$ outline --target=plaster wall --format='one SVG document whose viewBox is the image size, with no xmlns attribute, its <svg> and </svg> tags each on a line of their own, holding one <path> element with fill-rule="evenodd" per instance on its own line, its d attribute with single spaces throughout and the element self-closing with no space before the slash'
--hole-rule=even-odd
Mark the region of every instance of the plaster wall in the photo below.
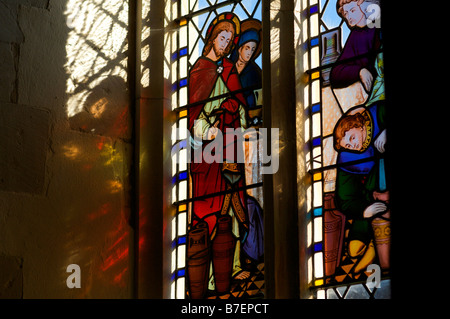
<svg viewBox="0 0 450 319">
<path fill-rule="evenodd" d="M 133 294 L 133 229 L 130 225 L 130 171 L 132 146 L 126 71 L 127 30 L 128 21 L 127 0 L 0 0 L 0 298 L 130 298 Z M 80 266 L 81 288 L 69 288 L 66 283 L 69 274 L 66 267 L 72 263 Z"/>
</svg>

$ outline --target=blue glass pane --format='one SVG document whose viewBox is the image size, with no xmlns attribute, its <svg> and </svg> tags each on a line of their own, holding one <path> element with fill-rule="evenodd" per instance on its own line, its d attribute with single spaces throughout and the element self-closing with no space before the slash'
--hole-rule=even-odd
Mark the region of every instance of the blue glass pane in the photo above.
<svg viewBox="0 0 450 319">
<path fill-rule="evenodd" d="M 187 179 L 187 172 L 181 172 L 179 175 L 179 179 L 182 180 Z"/>
<path fill-rule="evenodd" d="M 315 252 L 322 251 L 323 246 L 321 242 L 320 243 L 316 243 L 314 246 L 314 250 Z"/>
<path fill-rule="evenodd" d="M 319 137 L 314 139 L 313 138 L 312 144 L 313 142 L 313 146 L 320 146 L 321 144 L 321 138 Z"/>
<path fill-rule="evenodd" d="M 321 109 L 321 104 L 315 104 L 317 105 L 313 105 L 312 108 L 312 112 L 315 113 L 320 111 Z"/>
<path fill-rule="evenodd" d="M 321 207 L 319 208 L 314 209 L 314 216 L 321 216 L 322 214 L 322 209 Z"/>
</svg>

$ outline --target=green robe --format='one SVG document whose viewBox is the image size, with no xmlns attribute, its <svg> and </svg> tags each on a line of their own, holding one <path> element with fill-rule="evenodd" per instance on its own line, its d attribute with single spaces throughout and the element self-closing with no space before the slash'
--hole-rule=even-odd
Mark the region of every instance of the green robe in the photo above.
<svg viewBox="0 0 450 319">
<path fill-rule="evenodd" d="M 359 164 L 351 166 L 345 166 L 345 162 L 342 168 L 337 168 L 336 191 L 336 204 L 340 211 L 349 219 L 353 219 L 349 234 L 349 240 L 359 240 L 367 244 L 373 237 L 371 225 L 370 223 L 371 219 L 367 219 L 363 217 L 364 210 L 374 202 L 373 191 L 379 191 L 380 179 L 379 160 L 373 158 L 376 152 L 373 143 L 378 135 L 385 129 L 385 108 L 384 101 L 380 101 L 369 108 L 373 119 L 371 122 L 373 135 L 370 145 L 367 150 L 361 154 L 361 158 L 355 157 L 355 160 L 360 159 L 367 159 L 366 163 Z"/>
</svg>

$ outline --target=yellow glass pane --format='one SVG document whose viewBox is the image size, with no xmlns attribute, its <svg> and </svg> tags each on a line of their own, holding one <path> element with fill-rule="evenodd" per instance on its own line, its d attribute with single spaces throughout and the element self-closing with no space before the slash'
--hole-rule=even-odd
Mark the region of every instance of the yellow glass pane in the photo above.
<svg viewBox="0 0 450 319">
<path fill-rule="evenodd" d="M 313 80 L 316 79 L 320 77 L 320 72 L 315 72 L 311 75 L 311 79 Z"/>
<path fill-rule="evenodd" d="M 188 116 L 187 115 L 187 110 L 184 110 L 180 112 L 179 115 L 180 118 Z"/>
<path fill-rule="evenodd" d="M 320 286 L 324 284 L 324 283 L 323 279 L 318 279 L 320 280 L 316 280 L 314 284 L 316 286 Z"/>
</svg>

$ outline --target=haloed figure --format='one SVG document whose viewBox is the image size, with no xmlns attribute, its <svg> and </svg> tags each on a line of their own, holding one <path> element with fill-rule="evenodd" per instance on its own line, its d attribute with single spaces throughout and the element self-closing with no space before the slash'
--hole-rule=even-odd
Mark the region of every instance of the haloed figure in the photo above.
<svg viewBox="0 0 450 319">
<path fill-rule="evenodd" d="M 236 68 L 237 66 L 238 73 L 241 73 L 244 68 L 250 60 L 256 49 L 257 45 L 258 44 L 254 41 L 251 41 L 247 42 L 238 49 L 239 54 L 238 59 L 236 63 Z"/>
<path fill-rule="evenodd" d="M 243 280 L 249 277 L 250 273 L 241 267 L 241 245 L 249 229 L 246 203 L 244 191 L 243 164 L 237 161 L 237 147 L 240 147 L 228 129 L 243 130 L 247 126 L 245 114 L 246 103 L 238 75 L 233 63 L 227 57 L 234 45 L 240 29 L 240 21 L 234 13 L 223 13 L 212 22 L 208 30 L 203 54 L 197 60 L 189 72 L 189 103 L 193 106 L 189 107 L 189 129 L 195 138 L 190 140 L 193 149 L 201 149 L 201 152 L 192 151 L 193 160 L 190 165 L 190 172 L 192 179 L 192 220 L 189 236 L 205 229 L 211 245 L 207 244 L 205 250 L 211 250 L 211 253 L 205 253 L 205 260 L 201 262 L 201 267 L 197 264 L 196 258 L 189 256 L 198 256 L 191 248 L 191 239 L 188 248 L 188 266 L 190 285 L 190 294 L 192 298 L 203 298 L 206 294 L 206 287 L 211 291 L 215 290 L 218 294 L 229 293 L 231 279 Z M 215 154 L 219 159 L 212 161 L 206 160 L 203 156 L 213 144 Z M 195 273 L 199 267 L 203 269 L 201 273 L 208 275 L 196 281 Z M 223 145 L 216 141 L 219 133 L 223 135 Z M 211 268 L 208 259 L 208 255 L 212 257 Z M 197 244 L 196 240 L 192 238 L 192 243 Z M 226 244 L 222 241 L 227 238 Z"/>
<path fill-rule="evenodd" d="M 376 156 L 380 157 L 386 150 L 385 104 L 380 102 L 367 107 L 357 107 L 350 110 L 339 120 L 334 129 L 334 146 L 338 154 L 337 162 L 338 166 L 336 184 L 336 205 L 342 213 L 352 220 L 348 236 L 348 253 L 351 258 L 361 258 L 354 270 L 357 273 L 367 268 L 376 258 L 376 250 L 378 251 L 378 255 L 382 268 L 388 268 L 388 261 L 383 254 L 387 247 L 381 249 L 378 238 L 374 238 L 373 223 L 374 218 L 381 216 L 385 219 L 389 216 L 389 193 L 386 188 L 386 176 L 384 168 L 384 160 L 378 160 Z"/>
<path fill-rule="evenodd" d="M 231 53 L 231 59 L 235 64 L 236 69 L 239 75 L 239 79 L 243 89 L 245 89 L 244 94 L 247 104 L 249 121 L 249 125 L 256 127 L 261 126 L 262 122 L 262 95 L 261 97 L 262 80 L 261 69 L 255 61 L 261 52 L 262 43 L 261 42 L 261 38 L 262 26 L 261 21 L 254 19 L 249 19 L 242 22 L 241 34 L 235 50 Z"/>
</svg>

